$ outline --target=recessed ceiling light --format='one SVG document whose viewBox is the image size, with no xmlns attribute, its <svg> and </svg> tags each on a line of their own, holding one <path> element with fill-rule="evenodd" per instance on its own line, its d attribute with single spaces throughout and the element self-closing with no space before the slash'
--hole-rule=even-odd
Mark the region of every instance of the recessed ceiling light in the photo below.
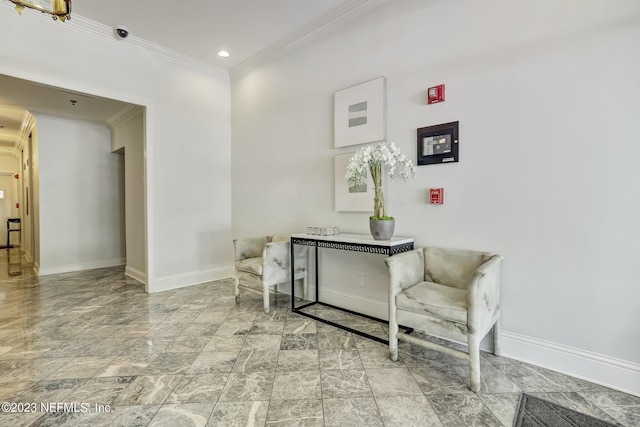
<svg viewBox="0 0 640 427">
<path fill-rule="evenodd" d="M 230 53 L 224 50 L 221 50 L 216 53 L 221 57 L 229 57 Z"/>
</svg>

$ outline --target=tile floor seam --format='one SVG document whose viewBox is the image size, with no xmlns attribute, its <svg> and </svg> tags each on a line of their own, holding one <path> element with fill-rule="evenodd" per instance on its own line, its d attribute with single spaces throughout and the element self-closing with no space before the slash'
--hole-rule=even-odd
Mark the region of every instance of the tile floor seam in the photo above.
<svg viewBox="0 0 640 427">
<path fill-rule="evenodd" d="M 111 402 L 128 399 L 124 394 L 128 385 L 140 377 L 166 377 L 157 384 L 160 403 L 148 404 L 151 400 L 123 403 L 117 415 L 96 415 L 96 423 L 126 417 L 138 418 L 138 425 L 150 425 L 189 413 L 203 425 L 215 425 L 234 416 L 241 421 L 244 407 L 251 410 L 258 425 L 267 425 L 270 411 L 275 420 L 303 419 L 312 425 L 331 425 L 340 419 L 362 425 L 366 416 L 386 426 L 395 425 L 397 417 L 412 416 L 391 408 L 398 401 L 426 410 L 412 417 L 432 417 L 445 427 L 460 420 L 496 422 L 508 427 L 515 409 L 515 399 L 524 391 L 546 394 L 558 402 L 571 402 L 627 427 L 637 425 L 640 418 L 640 398 L 528 364 L 483 353 L 482 360 L 492 368 L 481 369 L 484 393 L 469 394 L 464 364 L 435 353 L 403 344 L 400 366 L 389 362 L 388 349 L 380 344 L 292 313 L 288 294 L 271 294 L 272 314 L 263 314 L 261 295 L 244 293 L 237 305 L 234 300 L 232 281 L 226 279 L 155 294 L 145 294 L 143 285 L 125 277 L 120 267 L 36 277 L 26 269 L 21 277 L 3 277 L 0 270 L 0 290 L 6 297 L 0 301 L 0 341 L 9 338 L 0 350 L 0 389 L 10 390 L 4 399 L 23 394 L 44 399 L 51 396 L 64 400 L 85 395 Z M 270 390 L 264 401 L 247 401 L 253 382 L 239 382 L 222 402 L 233 376 L 247 371 Z M 321 307 L 316 314 L 384 336 L 384 325 L 370 323 Z M 305 393 L 297 396 L 285 380 L 296 376 L 312 385 L 319 378 L 319 390 L 311 407 Z M 322 374 L 333 370 L 343 372 L 361 368 L 367 385 L 366 398 L 355 374 L 335 378 L 342 397 L 331 397 L 332 380 Z M 0 425 L 11 420 L 38 426 L 56 419 L 53 415 L 40 414 L 34 419 L 0 414 Z M 451 393 L 452 402 L 461 405 L 470 402 L 469 415 L 446 412 L 446 393 Z M 380 392 L 392 375 L 390 368 L 404 369 L 409 375 L 398 372 L 399 383 L 394 385 L 391 392 Z M 286 388 L 283 404 L 274 405 L 276 378 L 280 388 Z M 419 395 L 403 389 L 408 378 L 419 389 Z M 124 367 L 120 371 L 113 366 L 128 361 L 145 367 Z M 275 335 L 281 342 L 277 350 L 269 350 Z M 348 358 L 334 356 L 345 349 L 353 349 Z M 253 355 L 244 361 L 239 357 L 245 348 Z M 226 353 L 234 355 L 233 364 L 225 365 Z M 69 418 L 69 426 L 82 422 L 82 418 Z M 133 378 L 125 385 L 117 385 L 120 378 Z M 114 371 L 110 377 L 100 377 L 110 368 Z M 306 358 L 315 357 L 313 371 Z M 370 380 L 376 374 L 376 392 Z M 287 354 L 285 370 L 279 369 Z M 447 370 L 436 371 L 437 366 L 445 366 Z M 356 354 L 360 367 L 351 359 Z M 289 371 L 299 372 L 287 377 Z"/>
</svg>

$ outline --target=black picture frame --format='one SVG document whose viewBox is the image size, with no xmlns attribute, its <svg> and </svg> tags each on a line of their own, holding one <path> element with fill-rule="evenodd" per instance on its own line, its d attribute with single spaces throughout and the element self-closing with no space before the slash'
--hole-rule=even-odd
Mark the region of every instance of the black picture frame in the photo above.
<svg viewBox="0 0 640 427">
<path fill-rule="evenodd" d="M 423 165 L 458 162 L 459 160 L 459 121 L 429 126 L 417 129 L 417 165 Z"/>
</svg>

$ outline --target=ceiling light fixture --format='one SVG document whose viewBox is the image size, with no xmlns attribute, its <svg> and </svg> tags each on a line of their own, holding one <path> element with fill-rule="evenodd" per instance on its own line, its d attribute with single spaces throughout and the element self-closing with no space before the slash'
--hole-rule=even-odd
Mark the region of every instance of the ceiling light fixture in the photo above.
<svg viewBox="0 0 640 427">
<path fill-rule="evenodd" d="M 229 57 L 229 52 L 224 50 L 221 50 L 217 52 L 218 56 L 223 57 Z"/>
<path fill-rule="evenodd" d="M 57 20 L 59 17 L 62 22 L 71 18 L 71 0 L 33 0 L 28 3 L 21 0 L 8 0 L 16 5 L 15 8 L 20 15 L 25 7 L 31 9 L 52 15 L 53 19 Z"/>
</svg>

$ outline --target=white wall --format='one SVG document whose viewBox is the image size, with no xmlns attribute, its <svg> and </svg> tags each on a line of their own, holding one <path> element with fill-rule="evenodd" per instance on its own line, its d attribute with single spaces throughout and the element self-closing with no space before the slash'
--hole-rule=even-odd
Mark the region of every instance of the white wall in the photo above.
<svg viewBox="0 0 640 427">
<path fill-rule="evenodd" d="M 125 255 L 124 226 L 123 157 L 111 152 L 111 136 L 107 125 L 60 118 L 34 113 L 39 131 L 40 213 L 40 243 L 39 274 L 43 275 L 123 264 Z"/>
<path fill-rule="evenodd" d="M 144 181 L 144 119 L 142 110 L 139 110 L 132 115 L 127 117 L 113 126 L 112 139 L 112 151 L 121 150 L 124 158 L 125 178 L 125 202 L 126 262 L 125 273 L 130 276 L 142 282 L 146 282 L 145 230 Z"/>
<path fill-rule="evenodd" d="M 17 157 L 10 153 L 6 152 L 0 152 L 0 172 L 10 172 L 19 173 L 19 161 Z"/>
<path fill-rule="evenodd" d="M 230 87 L 227 74 L 200 67 L 159 48 L 146 50 L 134 46 L 134 35 L 125 41 L 115 39 L 111 28 L 93 23 L 79 16 L 66 23 L 54 22 L 39 14 L 25 12 L 20 16 L 5 2 L 1 2 L 0 25 L 4 36 L 0 40 L 0 73 L 77 91 L 129 102 L 146 107 L 145 130 L 145 145 L 147 200 L 148 291 L 153 292 L 210 280 L 231 275 L 232 255 L 230 203 Z"/>
<path fill-rule="evenodd" d="M 335 213 L 333 206 L 333 155 L 353 150 L 333 148 L 333 94 L 340 89 L 380 76 L 388 77 L 388 137 L 415 160 L 417 127 L 460 120 L 460 163 L 419 167 L 415 179 L 407 183 L 392 180 L 387 194 L 390 214 L 396 217 L 396 235 L 413 236 L 417 246 L 436 245 L 493 251 L 504 255 L 502 312 L 506 354 L 640 394 L 640 292 L 636 267 L 640 252 L 635 231 L 640 212 L 639 123 L 640 99 L 640 3 L 631 0 L 599 1 L 482 2 L 409 0 L 388 2 L 333 32 L 232 79 L 233 236 L 303 231 L 307 225 L 339 225 L 344 231 L 367 233 L 367 213 Z M 427 107 L 425 89 L 444 82 L 447 101 Z M 342 284 L 335 279 L 333 291 L 355 295 L 353 274 L 345 264 Z M 445 206 L 431 206 L 426 203 L 429 187 L 445 187 Z M 370 296 L 382 295 L 387 279 L 375 273 Z M 328 253 L 325 258 L 339 262 L 338 255 Z M 366 271 L 366 266 L 354 265 L 355 271 Z"/>
</svg>

